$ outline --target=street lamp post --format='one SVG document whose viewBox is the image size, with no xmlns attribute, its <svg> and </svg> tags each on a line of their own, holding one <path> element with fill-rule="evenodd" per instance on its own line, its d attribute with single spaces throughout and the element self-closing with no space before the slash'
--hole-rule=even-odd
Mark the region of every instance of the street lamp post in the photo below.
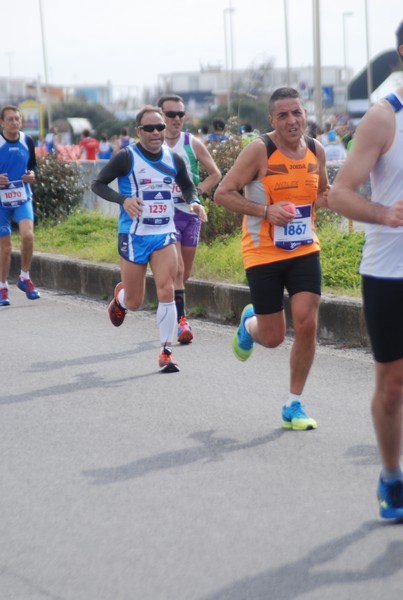
<svg viewBox="0 0 403 600">
<path fill-rule="evenodd" d="M 347 62 L 347 45 L 346 26 L 346 22 L 348 17 L 353 16 L 354 12 L 342 12 L 343 22 L 343 50 L 344 68 L 343 77 L 345 85 L 346 95 L 345 93 L 346 99 L 346 107 L 348 103 L 348 88 L 349 82 Z"/>
<path fill-rule="evenodd" d="M 47 57 L 45 39 L 44 21 L 43 17 L 42 0 L 39 0 L 40 23 L 41 27 L 41 34 L 43 55 L 44 65 L 45 85 L 46 89 L 46 102 L 48 118 L 48 126 L 50 130 L 52 123 L 52 118 L 50 102 L 49 95 L 48 74 L 47 63 Z"/>
<path fill-rule="evenodd" d="M 289 43 L 288 20 L 288 11 L 287 0 L 283 0 L 284 6 L 284 12 L 285 30 L 285 34 L 286 56 L 287 79 L 287 83 L 288 87 L 291 87 L 291 77 L 290 64 L 289 47 Z"/>
<path fill-rule="evenodd" d="M 14 54 L 14 52 L 6 52 L 7 58 L 8 56 L 9 66 L 9 75 L 7 85 L 8 102 L 12 104 L 12 82 L 13 76 L 12 61 Z"/>
<path fill-rule="evenodd" d="M 234 11 L 231 4 L 231 0 L 229 0 L 229 7 L 224 9 L 224 31 L 225 53 L 226 72 L 227 88 L 227 103 L 228 113 L 230 113 L 231 107 L 231 92 L 233 80 L 234 59 L 233 56 L 233 44 L 232 21 L 232 14 Z M 227 13 L 229 18 L 229 41 L 227 38 Z M 227 49 L 229 44 L 229 50 Z"/>
<path fill-rule="evenodd" d="M 346 28 L 346 24 L 347 18 L 354 15 L 354 13 L 352 12 L 343 12 L 342 17 L 343 15 L 343 43 L 344 73 L 343 73 L 345 82 L 348 82 L 347 65 L 347 43 Z"/>
<path fill-rule="evenodd" d="M 372 71 L 370 57 L 369 31 L 368 9 L 368 5 L 367 0 L 365 0 L 365 21 L 366 43 L 366 47 L 367 69 L 367 87 L 368 103 L 368 107 L 372 106 L 371 105 L 371 98 L 373 86 L 372 75 Z"/>
<path fill-rule="evenodd" d="M 321 68 L 320 41 L 320 11 L 319 0 L 313 0 L 312 4 L 313 6 L 313 27 L 314 49 L 314 77 L 315 99 L 315 106 L 316 120 L 319 127 L 322 127 L 322 91 Z"/>
</svg>

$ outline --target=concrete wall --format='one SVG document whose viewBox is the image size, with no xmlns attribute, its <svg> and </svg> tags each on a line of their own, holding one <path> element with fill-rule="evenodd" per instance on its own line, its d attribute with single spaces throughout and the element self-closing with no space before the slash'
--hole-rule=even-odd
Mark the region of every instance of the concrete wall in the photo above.
<svg viewBox="0 0 403 600">
<path fill-rule="evenodd" d="M 37 286 L 88 296 L 105 301 L 105 305 L 111 299 L 115 285 L 120 281 L 120 270 L 118 265 L 104 264 L 94 264 L 88 261 L 71 259 L 64 256 L 36 252 L 34 256 L 31 270 L 33 279 Z M 368 347 L 368 343 L 361 300 L 353 298 L 336 296 L 323 296 L 320 308 L 318 336 L 319 341 L 347 347 Z M 237 323 L 244 306 L 250 302 L 249 290 L 247 286 L 226 284 L 199 280 L 188 280 L 186 288 L 187 310 L 202 309 L 206 317 L 228 323 Z M 155 305 L 157 301 L 153 278 L 149 274 L 146 285 L 145 306 Z M 9 282 L 17 279 L 20 267 L 20 252 L 13 251 Z M 285 298 L 285 306 L 288 323 L 290 323 L 288 298 Z M 289 333 L 293 332 L 289 326 Z"/>
<path fill-rule="evenodd" d="M 104 215 L 111 216 L 118 216 L 120 208 L 119 205 L 104 200 L 92 192 L 90 188 L 91 183 L 98 173 L 108 161 L 106 160 L 98 160 L 94 161 L 82 161 L 78 164 L 82 172 L 84 181 L 88 184 L 88 188 L 85 192 L 80 206 L 90 211 L 96 211 Z M 117 179 L 110 184 L 113 189 L 117 190 Z"/>
</svg>

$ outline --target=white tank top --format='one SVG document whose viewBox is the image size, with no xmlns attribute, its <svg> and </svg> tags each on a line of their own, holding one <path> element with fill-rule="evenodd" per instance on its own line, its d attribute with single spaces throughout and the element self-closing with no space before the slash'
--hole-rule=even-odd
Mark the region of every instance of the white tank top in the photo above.
<svg viewBox="0 0 403 600">
<path fill-rule="evenodd" d="M 170 149 L 175 153 L 182 157 L 185 162 L 189 177 L 191 178 L 195 186 L 197 186 L 200 180 L 199 171 L 199 164 L 193 146 L 193 135 L 187 132 L 181 132 L 180 136 L 176 144 Z M 197 217 L 190 209 L 190 206 L 183 200 L 182 193 L 178 185 L 174 182 L 172 189 L 172 193 L 175 205 L 175 209 L 177 209 Z"/>
<path fill-rule="evenodd" d="M 378 224 L 365 224 L 365 240 L 360 267 L 360 274 L 384 278 L 403 278 L 403 227 L 393 228 Z M 380 156 L 370 175 L 371 187 L 371 201 L 389 207 L 393 205 L 399 200 L 403 200 L 403 107 L 395 113 L 396 121 L 395 136 L 391 147 L 386 153 Z M 403 99 L 395 93 L 396 97 L 403 106 Z"/>
</svg>

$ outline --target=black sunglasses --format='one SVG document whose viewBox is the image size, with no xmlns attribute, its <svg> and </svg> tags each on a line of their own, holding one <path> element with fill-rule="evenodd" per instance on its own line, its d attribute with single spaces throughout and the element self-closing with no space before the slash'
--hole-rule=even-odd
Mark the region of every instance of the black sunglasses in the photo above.
<svg viewBox="0 0 403 600">
<path fill-rule="evenodd" d="M 163 131 L 166 127 L 167 126 L 163 123 L 159 123 L 157 124 L 153 124 L 139 125 L 138 128 L 146 132 L 150 133 L 156 130 L 159 132 Z"/>
<path fill-rule="evenodd" d="M 186 113 L 183 111 L 165 111 L 164 114 L 166 117 L 174 119 L 177 115 L 179 118 L 183 118 L 184 117 Z"/>
</svg>

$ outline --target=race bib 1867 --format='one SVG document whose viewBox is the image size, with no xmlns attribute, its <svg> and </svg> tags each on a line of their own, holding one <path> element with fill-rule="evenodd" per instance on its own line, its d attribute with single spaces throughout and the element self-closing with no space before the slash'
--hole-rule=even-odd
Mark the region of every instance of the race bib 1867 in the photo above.
<svg viewBox="0 0 403 600">
<path fill-rule="evenodd" d="M 274 244 L 278 247 L 290 251 L 294 250 L 300 246 L 306 244 L 310 244 L 314 242 L 312 227 L 312 221 L 311 217 L 312 211 L 312 205 L 296 206 L 296 214 L 293 220 L 285 226 L 274 226 Z"/>
</svg>

